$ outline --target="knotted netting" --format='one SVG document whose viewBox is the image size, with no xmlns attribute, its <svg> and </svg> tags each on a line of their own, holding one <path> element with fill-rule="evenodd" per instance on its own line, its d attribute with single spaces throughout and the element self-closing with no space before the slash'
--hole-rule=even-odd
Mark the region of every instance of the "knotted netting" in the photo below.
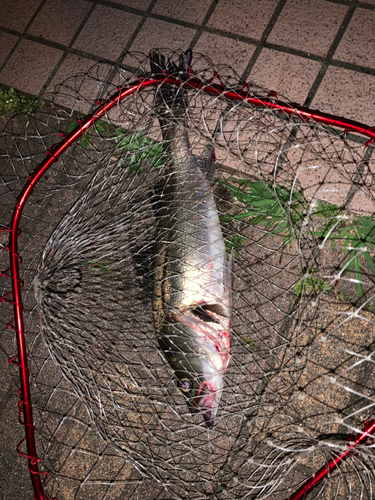
<svg viewBox="0 0 375 500">
<path fill-rule="evenodd" d="M 203 157 L 208 143 L 214 147 L 216 160 L 212 189 L 227 253 L 235 259 L 232 299 L 231 353 L 214 427 L 208 429 L 200 414 L 191 414 L 157 340 L 153 325 L 152 298 L 155 275 L 155 240 L 158 212 L 155 207 L 160 181 L 167 175 L 166 150 L 155 106 L 155 91 L 163 82 L 140 87 L 109 109 L 56 160 L 37 184 L 22 213 L 18 250 L 22 260 L 23 302 L 37 449 L 41 471 L 50 473 L 45 482 L 46 495 L 60 499 L 175 498 L 186 499 L 305 498 L 299 489 L 325 465 L 329 470 L 309 493 L 312 498 L 373 498 L 374 446 L 371 435 L 374 400 L 374 246 L 375 242 L 373 146 L 367 137 L 336 127 L 332 119 L 329 126 L 273 107 L 277 96 L 251 84 L 239 84 L 239 77 L 229 67 L 214 68 L 208 58 L 194 54 L 191 75 L 183 85 L 187 108 L 184 121 L 193 155 Z M 1 176 L 1 206 L 4 216 L 2 268 L 7 270 L 9 221 L 18 196 L 34 169 L 48 154 L 53 155 L 61 134 L 71 135 L 84 118 L 121 88 L 150 75 L 148 57 L 129 53 L 116 67 L 100 64 L 60 85 L 52 95 L 44 96 L 45 105 L 25 121 L 10 116 L 5 123 L 0 146 L 5 168 Z M 18 351 L 11 331 L 12 308 L 9 278 L 2 276 L 2 310 L 2 347 L 10 357 Z M 207 93 L 204 85 L 188 85 L 195 80 L 227 90 Z M 253 100 L 230 98 L 245 91 Z M 173 62 L 179 54 L 163 51 Z M 17 377 L 16 366 L 9 369 Z"/>
</svg>

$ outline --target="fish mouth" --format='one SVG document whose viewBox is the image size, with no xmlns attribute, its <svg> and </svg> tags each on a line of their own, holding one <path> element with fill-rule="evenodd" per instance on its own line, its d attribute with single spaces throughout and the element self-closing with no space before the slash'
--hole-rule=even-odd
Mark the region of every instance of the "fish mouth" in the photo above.
<svg viewBox="0 0 375 500">
<path fill-rule="evenodd" d="M 206 382 L 200 384 L 197 395 L 194 399 L 193 405 L 197 409 L 202 413 L 206 424 L 209 428 L 213 427 L 216 415 L 218 408 L 218 401 L 220 397 L 219 391 L 213 387 L 210 383 Z"/>
</svg>

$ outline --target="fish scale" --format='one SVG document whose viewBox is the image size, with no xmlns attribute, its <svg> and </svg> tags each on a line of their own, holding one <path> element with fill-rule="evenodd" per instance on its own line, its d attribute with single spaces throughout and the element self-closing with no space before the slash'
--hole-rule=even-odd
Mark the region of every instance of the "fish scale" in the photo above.
<svg viewBox="0 0 375 500">
<path fill-rule="evenodd" d="M 212 184 L 214 153 L 209 147 L 201 161 L 192 153 L 186 126 L 186 97 L 181 89 L 174 90 L 169 84 L 157 89 L 155 96 L 155 106 L 162 132 L 165 164 L 165 174 L 161 184 L 155 190 L 157 199 L 156 208 L 156 250 L 153 293 L 153 313 L 155 329 L 160 346 L 178 381 L 178 385 L 185 397 L 191 413 L 201 412 L 207 425 L 212 426 L 218 410 L 224 382 L 224 377 L 230 356 L 230 334 L 233 255 L 228 260 L 214 197 Z M 154 74 L 169 68 L 180 72 L 182 80 L 192 59 L 189 51 L 180 57 L 179 66 L 172 64 L 156 52 L 150 54 L 151 68 Z"/>
</svg>

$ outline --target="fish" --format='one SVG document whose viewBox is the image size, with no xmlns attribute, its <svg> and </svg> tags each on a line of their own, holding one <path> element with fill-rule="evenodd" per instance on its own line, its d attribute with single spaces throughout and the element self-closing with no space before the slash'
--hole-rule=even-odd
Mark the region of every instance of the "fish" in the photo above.
<svg viewBox="0 0 375 500">
<path fill-rule="evenodd" d="M 165 171 L 155 190 L 156 231 L 152 302 L 154 327 L 161 350 L 175 374 L 178 386 L 184 396 L 190 413 L 201 413 L 207 427 L 213 427 L 222 395 L 225 374 L 230 358 L 230 335 L 234 265 L 234 252 L 228 258 L 213 191 L 214 162 L 215 158 L 214 148 L 208 144 L 200 160 L 192 152 L 186 125 L 188 107 L 184 88 L 162 83 L 154 93 L 155 107 L 162 133 Z M 188 78 L 191 65 L 192 54 L 189 50 L 180 56 L 178 64 L 172 62 L 157 51 L 152 51 L 149 56 L 152 73 L 157 76 L 169 74 L 177 76 L 183 81 Z"/>
</svg>

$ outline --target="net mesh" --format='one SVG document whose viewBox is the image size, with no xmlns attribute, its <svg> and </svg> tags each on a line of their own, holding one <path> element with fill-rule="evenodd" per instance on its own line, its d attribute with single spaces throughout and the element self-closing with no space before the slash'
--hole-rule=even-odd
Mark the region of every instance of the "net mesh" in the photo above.
<svg viewBox="0 0 375 500">
<path fill-rule="evenodd" d="M 155 337 L 152 315 L 152 289 L 156 216 L 154 207 L 155 187 L 165 172 L 163 141 L 154 105 L 154 88 L 133 94 L 108 112 L 58 160 L 36 186 L 24 210 L 18 249 L 22 260 L 23 298 L 38 452 L 43 470 L 50 472 L 45 485 L 47 493 L 62 499 L 172 498 L 191 499 L 264 498 L 285 499 L 332 457 L 338 457 L 363 431 L 363 423 L 372 418 L 374 403 L 374 239 L 374 150 L 362 138 L 269 109 L 206 94 L 201 90 L 186 89 L 188 107 L 186 125 L 193 153 L 201 157 L 208 143 L 215 145 L 216 163 L 213 191 L 228 254 L 235 253 L 235 275 L 232 302 L 231 355 L 215 425 L 207 429 L 200 414 L 191 415 Z M 149 74 L 148 58 L 129 53 L 115 68 L 103 63 L 59 86 L 53 94 L 44 96 L 45 106 L 25 121 L 16 116 L 6 120 L 0 145 L 4 166 L 1 176 L 1 218 L 8 225 L 17 196 L 36 166 L 60 139 L 59 132 L 69 133 L 97 99 L 104 99 L 136 77 Z M 367 438 L 313 492 L 311 498 L 373 498 L 374 444 Z M 214 68 L 208 59 L 195 53 L 193 61 L 194 74 L 207 81 L 219 75 L 226 88 L 238 89 L 239 78 L 231 68 Z M 1 348 L 10 356 L 16 353 L 15 339 L 6 328 L 12 317 L 12 305 L 2 302 Z M 249 84 L 249 91 L 264 98 L 269 92 Z M 1 252 L 1 269 L 7 269 L 8 252 Z M 9 292 L 10 280 L 2 279 L 2 295 Z M 4 247 L 9 235 L 1 232 Z M 173 60 L 177 54 L 164 51 Z M 18 379 L 15 367 L 10 368 L 12 374 Z"/>
</svg>

